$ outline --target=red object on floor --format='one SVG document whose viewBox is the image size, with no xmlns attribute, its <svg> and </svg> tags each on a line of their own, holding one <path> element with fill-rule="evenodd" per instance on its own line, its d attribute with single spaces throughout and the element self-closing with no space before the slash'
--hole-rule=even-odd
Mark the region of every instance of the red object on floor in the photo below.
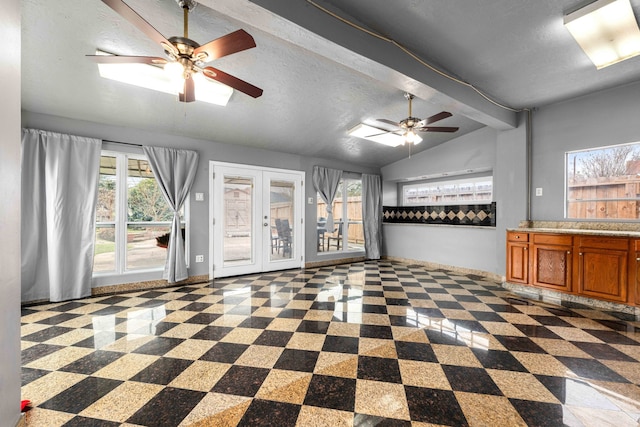
<svg viewBox="0 0 640 427">
<path fill-rule="evenodd" d="M 24 412 L 26 407 L 30 405 L 30 400 L 22 400 L 21 403 L 21 412 Z"/>
</svg>

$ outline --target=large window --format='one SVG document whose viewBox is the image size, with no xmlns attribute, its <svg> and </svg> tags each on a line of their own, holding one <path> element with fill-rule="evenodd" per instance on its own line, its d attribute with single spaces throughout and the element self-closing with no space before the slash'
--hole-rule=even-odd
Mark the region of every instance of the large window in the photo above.
<svg viewBox="0 0 640 427">
<path fill-rule="evenodd" d="M 98 198 L 96 213 L 96 228 L 94 262 L 94 275 L 107 274 L 121 274 L 129 272 L 157 269 L 164 267 L 166 257 L 166 246 L 173 216 L 172 211 L 164 199 L 146 159 L 141 155 L 137 155 L 103 151 L 101 158 Z M 184 231 L 184 215 L 181 211 L 182 226 Z"/>
<path fill-rule="evenodd" d="M 334 228 L 330 231 L 326 225 L 327 216 L 326 205 L 318 193 L 317 197 L 317 210 L 318 252 L 359 251 L 364 250 L 364 236 L 362 222 L 362 179 L 342 179 L 333 204 Z"/>
<path fill-rule="evenodd" d="M 493 177 L 490 175 L 480 176 L 466 177 L 458 179 L 432 180 L 416 183 L 402 185 L 402 206 L 408 206 L 458 205 L 469 204 L 481 204 L 492 203 Z"/>
<path fill-rule="evenodd" d="M 565 217 L 572 219 L 625 220 L 636 220 L 640 218 L 640 142 L 576 151 L 566 153 L 566 202 Z"/>
</svg>

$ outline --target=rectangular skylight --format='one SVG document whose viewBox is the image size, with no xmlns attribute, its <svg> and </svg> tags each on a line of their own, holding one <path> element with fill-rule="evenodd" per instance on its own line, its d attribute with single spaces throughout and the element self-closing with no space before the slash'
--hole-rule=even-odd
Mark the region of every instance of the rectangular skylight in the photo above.
<svg viewBox="0 0 640 427">
<path fill-rule="evenodd" d="M 640 31 L 629 0 L 598 0 L 578 10 L 569 14 L 564 17 L 564 24 L 593 63 L 600 69 L 633 57 L 640 54 Z"/>
<path fill-rule="evenodd" d="M 106 64 L 100 63 L 98 65 L 100 77 L 109 79 L 177 96 L 182 91 L 180 85 L 177 85 L 161 67 L 152 65 L 137 63 Z M 230 98 L 233 93 L 233 89 L 223 84 L 210 80 L 198 72 L 191 75 L 194 79 L 196 100 L 222 106 L 226 106 Z M 110 55 L 100 50 L 97 50 L 96 55 Z"/>
<path fill-rule="evenodd" d="M 347 132 L 349 135 L 364 139 L 369 140 L 392 147 L 396 147 L 405 144 L 405 137 L 395 132 L 385 132 L 379 129 L 363 123 L 360 123 Z M 422 141 L 420 137 L 416 135 L 418 139 L 415 143 L 416 144 Z"/>
</svg>

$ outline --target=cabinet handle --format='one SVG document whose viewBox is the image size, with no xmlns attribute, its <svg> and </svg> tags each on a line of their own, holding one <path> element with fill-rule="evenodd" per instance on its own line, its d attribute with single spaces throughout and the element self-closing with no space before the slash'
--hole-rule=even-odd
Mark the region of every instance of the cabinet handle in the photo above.
<svg viewBox="0 0 640 427">
<path fill-rule="evenodd" d="M 580 252 L 579 255 L 580 256 L 582 256 L 584 254 Z"/>
<path fill-rule="evenodd" d="M 640 262 L 640 258 L 637 258 L 636 261 Z"/>
<path fill-rule="evenodd" d="M 571 251 L 567 251 L 567 254 L 570 255 L 571 253 Z"/>
<path fill-rule="evenodd" d="M 529 249 L 526 247 L 524 247 L 525 252 L 527 250 Z M 640 257 L 638 260 L 640 261 Z"/>
<path fill-rule="evenodd" d="M 517 240 L 518 238 L 519 240 L 520 236 L 515 236 Z"/>
</svg>

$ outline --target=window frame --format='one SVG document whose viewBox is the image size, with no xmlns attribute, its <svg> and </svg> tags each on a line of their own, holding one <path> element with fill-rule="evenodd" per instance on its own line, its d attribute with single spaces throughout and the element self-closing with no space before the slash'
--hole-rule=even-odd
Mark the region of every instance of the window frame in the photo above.
<svg viewBox="0 0 640 427">
<path fill-rule="evenodd" d="M 492 171 L 456 175 L 452 176 L 448 175 L 440 178 L 426 179 L 399 183 L 398 201 L 400 206 L 430 206 L 463 205 L 486 204 L 492 203 L 494 195 L 494 176 Z M 447 196 L 455 196 L 456 200 L 443 200 L 437 201 L 417 200 L 414 202 L 407 202 L 407 191 L 414 189 L 438 187 L 448 186 L 452 188 L 448 193 L 436 194 L 436 198 L 438 195 Z M 462 193 L 458 186 L 466 184 L 474 185 L 485 180 L 491 180 L 491 185 L 489 198 L 473 198 L 465 200 L 460 200 L 460 195 L 470 193 Z M 419 194 L 414 197 L 419 197 Z"/>
<path fill-rule="evenodd" d="M 320 256 L 328 256 L 332 254 L 347 253 L 353 254 L 364 253 L 364 240 L 360 249 L 349 249 L 349 245 L 348 240 L 349 234 L 348 232 L 350 224 L 363 224 L 363 220 L 357 221 L 351 221 L 348 216 L 348 188 L 349 182 L 359 182 L 361 187 L 360 201 L 362 214 L 362 178 L 354 176 L 348 177 L 343 177 L 341 178 L 339 191 L 342 196 L 342 205 L 341 220 L 343 221 L 342 246 L 340 250 L 319 251 L 316 246 L 316 253 Z M 318 192 L 316 190 L 316 200 L 322 200 Z M 318 217 L 318 206 L 316 202 L 316 220 Z M 336 212 L 334 212 L 334 222 L 338 221 L 336 217 Z M 337 195 L 333 202 L 334 203 L 339 200 Z"/>
<path fill-rule="evenodd" d="M 625 202 L 635 202 L 640 205 L 640 193 L 637 193 L 637 197 L 600 197 L 581 199 L 570 199 L 570 188 L 571 180 L 570 173 L 572 173 L 575 180 L 576 172 L 576 160 L 579 154 L 588 155 L 588 153 L 595 153 L 599 151 L 604 151 L 626 146 L 634 146 L 635 154 L 640 154 L 640 141 L 632 142 L 567 151 L 564 154 L 564 203 L 563 216 L 565 220 L 579 221 L 602 222 L 614 222 L 637 221 L 640 217 L 637 212 L 635 218 L 621 218 L 617 216 L 612 217 L 606 212 L 607 217 L 598 217 L 597 212 L 595 217 L 583 216 L 570 216 L 571 209 L 570 202 L 578 203 L 582 202 L 601 203 L 605 203 L 606 210 L 608 203 Z M 603 186 L 608 184 L 615 185 L 615 181 L 608 183 L 601 183 Z M 570 168 L 570 163 L 573 155 L 573 168 Z M 625 176 L 632 176 L 628 174 L 626 175 L 616 175 L 616 177 Z M 590 179 L 599 180 L 598 176 Z M 618 184 L 620 185 L 623 181 L 619 179 Z M 596 186 L 597 182 L 594 182 L 592 186 Z M 584 187 L 589 185 L 586 181 Z M 629 161 L 627 159 L 631 152 L 624 161 Z M 603 177 L 606 178 L 615 178 L 613 177 Z"/>
<path fill-rule="evenodd" d="M 93 272 L 92 277 L 98 280 L 111 277 L 119 277 L 136 276 L 142 274 L 162 272 L 165 267 L 164 263 L 156 267 L 140 268 L 127 268 L 127 232 L 130 225 L 165 226 L 171 227 L 172 221 L 130 221 L 128 217 L 128 160 L 132 159 L 148 161 L 147 157 L 142 153 L 134 153 L 107 149 L 103 149 L 100 154 L 101 158 L 107 156 L 116 158 L 115 191 L 115 221 L 95 221 L 96 235 L 98 228 L 113 227 L 115 237 L 114 241 L 115 245 L 114 254 L 114 270 Z M 184 212 L 180 225 L 185 229 L 185 260 L 188 268 L 189 264 L 190 243 L 189 232 L 190 223 L 189 219 L 190 203 L 190 195 L 188 195 L 183 206 Z"/>
</svg>

